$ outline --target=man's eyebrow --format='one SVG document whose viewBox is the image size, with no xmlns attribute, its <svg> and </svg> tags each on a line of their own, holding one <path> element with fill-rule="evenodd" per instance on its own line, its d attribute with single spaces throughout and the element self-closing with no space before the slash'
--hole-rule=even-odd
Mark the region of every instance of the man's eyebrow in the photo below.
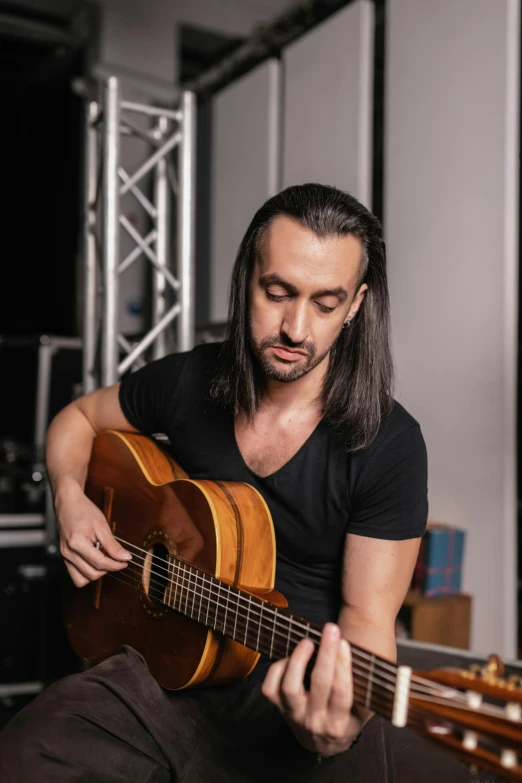
<svg viewBox="0 0 522 783">
<path fill-rule="evenodd" d="M 260 283 L 264 285 L 276 284 L 281 286 L 285 288 L 294 295 L 298 293 L 297 288 L 285 280 L 275 273 L 263 275 L 260 278 Z"/>
<path fill-rule="evenodd" d="M 340 286 L 333 289 L 323 289 L 314 293 L 313 296 L 315 298 L 319 298 L 323 296 L 334 296 L 338 297 L 340 301 L 344 301 L 348 295 L 345 289 Z"/>
<path fill-rule="evenodd" d="M 260 276 L 260 283 L 265 285 L 276 284 L 280 285 L 287 289 L 292 294 L 297 294 L 298 292 L 297 288 L 287 281 L 286 281 L 275 273 Z M 340 286 L 332 289 L 322 289 L 317 291 L 312 294 L 312 298 L 319 298 L 325 296 L 334 296 L 338 297 L 340 301 L 345 301 L 348 295 L 346 290 Z"/>
</svg>

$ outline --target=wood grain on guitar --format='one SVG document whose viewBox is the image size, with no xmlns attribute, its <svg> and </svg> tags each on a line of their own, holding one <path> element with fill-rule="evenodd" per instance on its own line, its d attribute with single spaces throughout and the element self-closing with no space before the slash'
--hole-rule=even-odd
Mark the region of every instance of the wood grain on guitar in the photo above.
<svg viewBox="0 0 522 783">
<path fill-rule="evenodd" d="M 117 520 L 116 538 L 134 556 L 125 569 L 109 573 L 90 588 L 76 588 L 70 580 L 64 598 L 66 630 L 76 654 L 92 662 L 105 659 L 124 643 L 136 648 L 144 657 L 153 676 L 164 688 L 179 689 L 243 678 L 251 672 L 262 653 L 275 660 L 289 655 L 300 640 L 306 637 L 319 644 L 322 627 L 290 612 L 283 596 L 275 590 L 275 537 L 269 509 L 260 494 L 250 484 L 191 479 L 163 448 L 147 436 L 106 430 L 95 438 L 85 491 L 112 523 Z M 522 683 L 503 676 L 502 662 L 493 655 L 485 667 L 468 671 L 453 669 L 422 672 L 398 666 L 352 644 L 354 700 L 385 717 L 397 726 L 407 726 L 465 761 L 513 781 L 522 781 Z"/>
</svg>

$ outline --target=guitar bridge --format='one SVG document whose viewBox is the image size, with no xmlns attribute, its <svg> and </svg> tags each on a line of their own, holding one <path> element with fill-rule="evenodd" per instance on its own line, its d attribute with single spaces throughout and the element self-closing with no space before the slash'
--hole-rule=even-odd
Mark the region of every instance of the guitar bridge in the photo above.
<svg viewBox="0 0 522 783">
<path fill-rule="evenodd" d="M 114 491 L 112 487 L 104 487 L 103 506 L 102 510 L 107 521 L 111 528 L 112 533 L 114 535 L 116 528 L 116 524 L 113 520 L 111 523 Z M 99 609 L 100 607 L 102 583 L 103 577 L 101 577 L 93 583 L 93 605 L 95 609 Z"/>
</svg>

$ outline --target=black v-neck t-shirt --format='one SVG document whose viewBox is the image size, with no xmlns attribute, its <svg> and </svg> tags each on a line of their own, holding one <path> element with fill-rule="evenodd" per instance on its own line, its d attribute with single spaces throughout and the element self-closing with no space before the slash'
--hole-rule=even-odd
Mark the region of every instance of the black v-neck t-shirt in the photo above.
<svg viewBox="0 0 522 783">
<path fill-rule="evenodd" d="M 119 397 L 122 410 L 129 422 L 145 435 L 166 435 L 174 457 L 192 479 L 239 481 L 253 485 L 265 499 L 272 515 L 277 540 L 276 587 L 285 597 L 292 612 L 320 624 L 337 619 L 341 603 L 341 573 L 346 533 L 396 541 L 424 535 L 427 518 L 427 460 L 425 444 L 419 425 L 399 403 L 395 402 L 392 412 L 383 422 L 375 439 L 368 448 L 349 455 L 340 439 L 324 422 L 320 423 L 301 447 L 280 469 L 266 477 L 260 477 L 250 470 L 243 459 L 235 437 L 233 415 L 209 399 L 209 389 L 221 344 L 212 343 L 154 361 L 122 378 Z M 263 678 L 269 663 L 262 658 L 251 676 Z"/>
</svg>

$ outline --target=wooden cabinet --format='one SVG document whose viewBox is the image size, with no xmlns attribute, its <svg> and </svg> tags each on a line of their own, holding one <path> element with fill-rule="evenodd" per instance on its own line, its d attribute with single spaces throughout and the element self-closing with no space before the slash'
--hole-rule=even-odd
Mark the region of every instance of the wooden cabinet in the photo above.
<svg viewBox="0 0 522 783">
<path fill-rule="evenodd" d="M 427 597 L 418 592 L 410 591 L 407 595 L 399 614 L 399 619 L 408 632 L 408 637 L 413 640 L 464 649 L 469 649 L 470 645 L 472 603 L 471 596 L 463 593 L 454 595 Z"/>
</svg>

